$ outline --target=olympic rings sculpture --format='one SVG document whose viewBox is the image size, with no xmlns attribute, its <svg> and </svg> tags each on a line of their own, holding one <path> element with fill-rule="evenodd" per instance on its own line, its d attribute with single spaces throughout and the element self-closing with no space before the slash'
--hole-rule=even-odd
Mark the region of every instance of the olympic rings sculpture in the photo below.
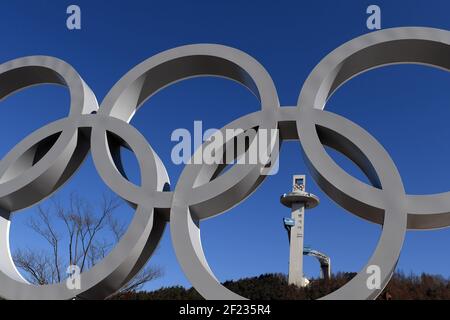
<svg viewBox="0 0 450 320">
<path fill-rule="evenodd" d="M 200 238 L 200 221 L 217 215 L 233 207 L 255 191 L 264 178 L 261 164 L 236 165 L 220 176 L 220 165 L 187 165 L 173 191 L 166 191 L 169 179 L 163 164 L 146 140 L 129 122 L 141 105 L 157 91 L 177 81 L 196 76 L 220 76 L 239 82 L 250 90 L 260 101 L 262 109 L 236 120 L 221 129 L 238 128 L 279 129 L 280 140 L 299 139 L 313 177 L 322 190 L 343 208 L 367 220 L 383 225 L 380 240 L 367 265 L 378 265 L 381 272 L 381 289 L 369 289 L 366 284 L 367 276 L 364 268 L 348 283 L 322 299 L 375 299 L 390 279 L 399 257 L 407 229 L 432 229 L 450 226 L 450 192 L 430 195 L 406 195 L 398 170 L 386 150 L 366 131 L 354 123 L 336 114 L 324 110 L 327 100 L 344 82 L 372 68 L 401 63 L 423 64 L 450 70 L 450 31 L 418 27 L 403 27 L 374 32 L 354 39 L 335 49 L 316 66 L 304 84 L 296 106 L 280 107 L 275 85 L 267 72 L 255 59 L 240 51 L 226 46 L 209 44 L 187 45 L 157 54 L 132 69 L 113 87 L 99 107 L 95 95 L 72 67 L 59 59 L 42 56 L 20 58 L 0 65 L 0 97 L 4 98 L 22 88 L 49 82 L 66 86 L 70 93 L 70 111 L 68 116 L 44 126 L 27 137 L 11 150 L 0 163 L 0 296 L 9 299 L 96 299 L 108 297 L 128 282 L 144 265 L 151 256 L 162 236 L 166 223 L 171 223 L 170 233 L 178 261 L 191 283 L 202 296 L 208 299 L 244 299 L 220 284 L 207 264 Z M 36 286 L 29 284 L 18 272 L 11 257 L 9 242 L 10 216 L 16 211 L 36 204 L 58 190 L 79 168 L 90 151 L 97 170 L 108 187 L 133 206 L 136 211 L 126 233 L 108 256 L 81 276 L 81 289 L 68 289 L 64 283 Z M 334 148 L 355 162 L 369 178 L 371 186 L 347 174 L 327 155 L 323 145 Z M 122 169 L 120 146 L 128 147 L 136 156 L 142 176 L 139 186 L 128 181 Z M 274 155 L 279 151 L 272 149 Z"/>
</svg>

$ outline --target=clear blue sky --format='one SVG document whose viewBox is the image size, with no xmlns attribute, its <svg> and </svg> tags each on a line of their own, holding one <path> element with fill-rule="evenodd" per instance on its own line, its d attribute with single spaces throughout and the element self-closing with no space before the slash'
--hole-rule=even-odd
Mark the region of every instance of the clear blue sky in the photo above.
<svg viewBox="0 0 450 320">
<path fill-rule="evenodd" d="M 429 26 L 450 30 L 450 4 L 446 1 L 247 1 L 161 1 L 17 1 L 0 2 L 0 62 L 23 56 L 39 54 L 56 56 L 72 64 L 94 91 L 100 101 L 119 78 L 141 61 L 161 51 L 181 45 L 195 43 L 217 43 L 233 46 L 254 56 L 270 73 L 276 85 L 282 105 L 295 105 L 303 81 L 315 65 L 329 52 L 344 42 L 367 32 L 365 11 L 369 4 L 378 4 L 382 9 L 382 28 L 401 26 Z M 450 190 L 450 74 L 429 68 L 409 65 L 384 68 L 369 72 L 353 80 L 340 89 L 328 104 L 327 109 L 349 118 L 368 130 L 385 146 L 398 166 L 408 193 L 432 193 Z M 267 179 L 254 195 L 230 212 L 202 223 L 202 240 L 209 263 L 221 281 L 270 272 L 287 272 L 288 243 L 281 219 L 290 213 L 279 204 L 279 195 L 290 188 L 292 174 L 307 172 L 298 143 L 288 143 L 283 146 L 279 173 Z M 258 109 L 258 104 L 252 95 L 239 85 L 223 79 L 203 78 L 179 83 L 157 94 L 138 113 L 132 122 L 145 136 L 163 160 L 174 185 L 183 167 L 171 164 L 170 153 L 174 143 L 170 141 L 171 132 L 178 127 L 192 130 L 194 120 L 202 120 L 205 128 L 221 127 L 238 117 Z M 309 179 L 306 187 L 321 198 L 321 206 L 306 215 L 306 244 L 331 255 L 333 271 L 358 271 L 366 263 L 377 243 L 380 227 L 357 218 L 336 205 Z M 1 102 L 0 133 L 3 138 L 0 147 L 0 157 L 32 131 L 68 113 L 68 95 L 64 88 L 43 86 L 26 90 Z M 405 272 L 429 272 L 450 277 L 450 229 L 432 231 L 408 232 L 398 267 Z M 149 285 L 148 289 L 177 284 L 189 286 L 175 258 L 168 229 L 152 262 L 164 268 L 165 276 Z M 90 158 L 73 179 L 57 196 L 64 198 L 73 190 L 93 201 L 107 189 L 96 173 Z M 12 247 L 41 248 L 42 244 L 25 225 L 25 220 L 35 213 L 33 207 L 15 215 L 11 233 Z M 65 26 L 67 5 L 77 3 L 82 9 L 82 31 L 68 31 Z M 362 174 L 338 153 L 330 152 L 337 162 L 352 174 L 364 180 Z M 307 258 L 305 274 L 309 277 L 320 274 L 317 262 Z M 134 181 L 139 179 L 130 154 L 127 158 L 127 168 Z"/>
</svg>

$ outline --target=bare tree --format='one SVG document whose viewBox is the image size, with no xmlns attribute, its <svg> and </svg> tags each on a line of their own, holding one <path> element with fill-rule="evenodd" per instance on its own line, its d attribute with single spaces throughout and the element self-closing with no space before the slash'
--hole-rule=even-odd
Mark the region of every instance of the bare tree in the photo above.
<svg viewBox="0 0 450 320">
<path fill-rule="evenodd" d="M 122 206 L 123 201 L 116 196 L 104 195 L 98 211 L 94 209 L 89 202 L 72 193 L 68 205 L 64 205 L 55 198 L 51 198 L 51 205 L 47 207 L 41 205 L 37 206 L 37 216 L 29 219 L 27 223 L 30 228 L 49 244 L 50 250 L 37 253 L 30 249 L 16 249 L 13 255 L 13 259 L 17 267 L 24 272 L 24 276 L 30 283 L 41 285 L 59 282 L 67 278 L 66 269 L 69 265 L 77 265 L 81 272 L 92 267 L 99 261 L 104 258 L 125 233 L 126 225 L 113 214 Z M 146 283 L 162 276 L 162 268 L 147 265 L 127 284 L 121 289 L 120 293 L 139 291 Z"/>
</svg>

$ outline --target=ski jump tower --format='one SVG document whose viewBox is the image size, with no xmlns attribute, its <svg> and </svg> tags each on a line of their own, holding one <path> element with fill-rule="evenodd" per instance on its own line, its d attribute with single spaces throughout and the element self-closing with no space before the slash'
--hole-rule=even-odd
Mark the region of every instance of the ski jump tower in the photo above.
<svg viewBox="0 0 450 320">
<path fill-rule="evenodd" d="M 284 221 L 285 227 L 289 229 L 290 256 L 289 263 L 289 284 L 294 284 L 301 287 L 306 286 L 306 282 L 303 276 L 303 263 L 304 241 L 304 217 L 305 209 L 310 209 L 316 207 L 319 203 L 319 197 L 305 191 L 306 182 L 305 179 L 305 175 L 294 175 L 292 192 L 282 195 L 280 201 L 284 206 L 291 208 L 291 218 L 285 218 Z"/>
</svg>

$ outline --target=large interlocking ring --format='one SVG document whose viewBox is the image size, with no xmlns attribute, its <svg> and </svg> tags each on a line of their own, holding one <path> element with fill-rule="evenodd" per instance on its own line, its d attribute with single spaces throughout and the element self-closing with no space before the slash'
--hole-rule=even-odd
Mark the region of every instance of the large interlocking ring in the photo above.
<svg viewBox="0 0 450 320">
<path fill-rule="evenodd" d="M 329 54 L 317 65 L 304 83 L 296 106 L 280 107 L 276 88 L 268 72 L 254 59 L 243 52 L 226 46 L 205 44 L 183 46 L 157 54 L 132 69 L 112 88 L 99 107 L 94 94 L 73 68 L 59 59 L 41 56 L 20 58 L 0 65 L 0 98 L 35 84 L 52 83 L 66 86 L 71 95 L 69 116 L 44 126 L 27 137 L 11 150 L 0 163 L 0 296 L 10 299 L 38 299 L 105 298 L 119 290 L 141 269 L 151 256 L 162 236 L 166 224 L 170 223 L 170 231 L 177 258 L 188 279 L 200 294 L 207 299 L 244 299 L 221 285 L 207 263 L 200 240 L 200 221 L 228 211 L 253 193 L 265 179 L 263 172 L 267 164 L 237 164 L 225 171 L 224 165 L 188 163 L 172 191 L 167 173 L 159 157 L 139 131 L 129 124 L 136 111 L 156 92 L 175 82 L 197 76 L 211 76 L 224 77 L 238 82 L 250 90 L 260 102 L 261 110 L 237 119 L 219 130 L 236 129 L 277 130 L 279 141 L 299 139 L 306 162 L 315 181 L 326 194 L 346 210 L 367 220 L 383 225 L 382 233 L 375 251 L 364 268 L 344 286 L 323 299 L 375 299 L 387 284 L 395 269 L 407 229 L 432 229 L 450 226 L 450 192 L 431 195 L 406 195 L 398 170 L 386 150 L 366 131 L 348 119 L 324 110 L 327 100 L 344 83 L 360 73 L 382 66 L 403 63 L 423 64 L 450 70 L 450 32 L 431 28 L 404 27 L 377 31 L 351 40 Z M 81 289 L 68 289 L 65 283 L 36 286 L 29 284 L 18 272 L 11 257 L 9 242 L 10 217 L 15 211 L 35 205 L 55 192 L 76 172 L 90 151 L 100 176 L 109 188 L 135 208 L 135 215 L 127 231 L 115 248 L 100 262 L 80 276 Z M 370 185 L 354 178 L 336 164 L 325 151 L 324 145 L 336 149 L 357 164 L 369 178 Z M 142 177 L 139 186 L 127 179 L 122 167 L 120 147 L 129 148 L 136 156 Z M 367 267 L 373 265 L 380 267 L 381 287 L 373 289 L 367 286 Z M 276 161 L 279 150 L 278 145 L 267 143 L 272 161 Z M 223 153 L 227 150 L 228 142 L 236 137 L 230 137 L 223 144 Z"/>
</svg>

